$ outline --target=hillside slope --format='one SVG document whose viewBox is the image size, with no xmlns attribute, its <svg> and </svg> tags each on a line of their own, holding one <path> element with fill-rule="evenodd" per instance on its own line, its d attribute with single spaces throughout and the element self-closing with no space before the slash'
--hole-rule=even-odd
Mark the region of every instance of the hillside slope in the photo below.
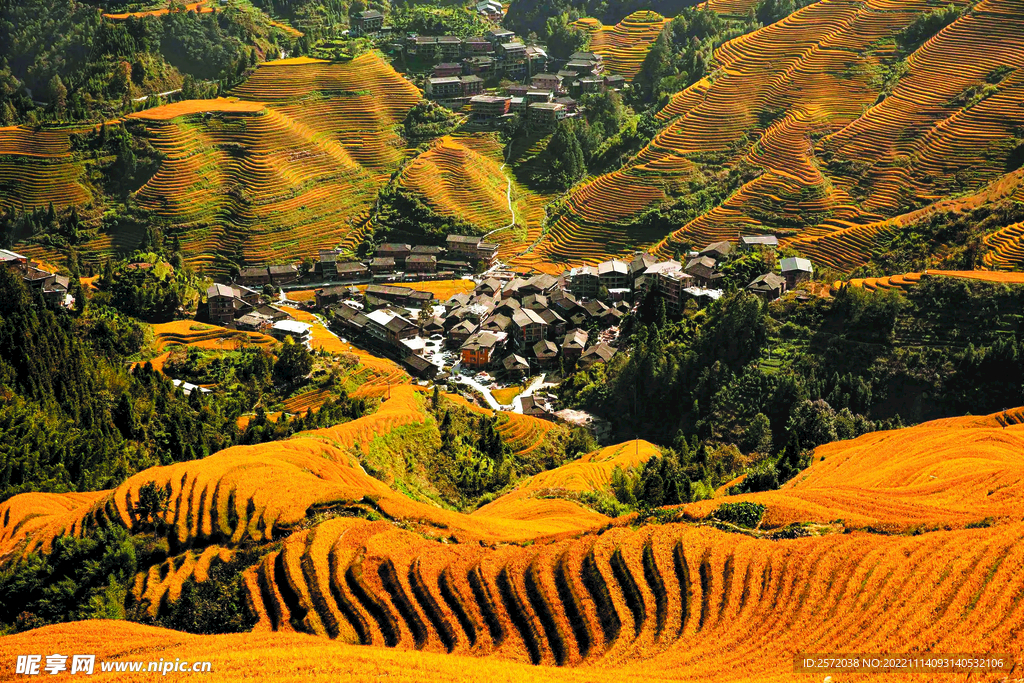
<svg viewBox="0 0 1024 683">
<path fill-rule="evenodd" d="M 343 672 L 371 659 L 388 671 L 406 661 L 420 672 L 455 666 L 482 674 L 491 670 L 490 660 L 435 659 L 435 653 L 494 655 L 511 662 L 578 667 L 572 676 L 599 680 L 610 673 L 627 680 L 669 675 L 694 680 L 779 680 L 778 671 L 790 672 L 794 653 L 835 651 L 1024 652 L 1024 579 L 1016 569 L 1024 558 L 1019 508 L 1024 410 L 943 420 L 820 447 L 810 468 L 781 490 L 726 500 L 759 500 L 768 506 L 766 525 L 846 520 L 848 533 L 802 536 L 798 527 L 783 541 L 685 523 L 616 525 L 565 500 L 536 498 L 551 505 L 517 517 L 501 516 L 501 499 L 471 515 L 446 512 L 407 500 L 351 466 L 345 449 L 424 415 L 410 389 L 397 389 L 377 414 L 277 444 L 230 449 L 200 461 L 143 472 L 114 492 L 85 495 L 25 494 L 0 505 L 3 555 L 49 546 L 56 534 L 80 532 L 104 517 L 130 528 L 136 523 L 126 506 L 144 480 L 166 481 L 173 493 L 167 516 L 181 558 L 139 577 L 135 588 L 145 596 L 174 595 L 186 573 L 202 580 L 211 565 L 247 538 L 283 540 L 245 572 L 250 605 L 257 618 L 255 644 L 297 646 L 271 668 L 307 661 L 313 651 L 336 657 L 326 668 Z M 199 638 L 133 626 L 96 622 L 53 627 L 1 640 L 0 647 L 137 631 L 147 653 L 208 652 L 229 679 L 239 674 L 231 653 L 214 654 L 236 636 Z M 535 478 L 507 497 L 525 501 L 524 492 L 601 487 L 613 464 L 629 465 L 654 452 L 648 443 L 613 446 Z M 421 651 L 414 660 L 372 649 L 352 651 L 324 640 L 294 640 L 293 630 L 340 641 Z M 370 507 L 386 517 L 377 521 L 327 513 Z M 685 508 L 692 519 L 723 502 L 719 498 Z M 530 678 L 561 677 L 555 670 L 540 669 Z M 100 647 L 97 652 L 119 658 L 121 651 Z"/>
<path fill-rule="evenodd" d="M 703 244 L 744 234 L 773 232 L 822 263 L 846 271 L 866 262 L 878 240 L 908 223 L 899 217 L 962 191 L 980 192 L 1015 168 L 1014 135 L 1022 123 L 1021 67 L 1024 63 L 1024 5 L 1015 0 L 983 0 L 900 62 L 893 36 L 938 5 L 923 1 L 894 4 L 880 0 L 820 0 L 779 22 L 726 43 L 715 51 L 715 74 L 674 97 L 658 116 L 667 127 L 625 167 L 582 184 L 568 196 L 567 206 L 537 250 L 559 264 L 589 262 L 649 247 L 671 256 L 677 244 Z M 691 183 L 720 186 L 725 200 L 676 226 L 657 222 L 628 225 L 649 207 L 692 198 Z M 725 174 L 726 168 L 746 172 L 738 185 Z"/>
<path fill-rule="evenodd" d="M 166 232 L 178 236 L 185 258 L 212 274 L 226 272 L 232 264 L 284 262 L 315 256 L 319 249 L 354 243 L 379 191 L 405 156 L 404 142 L 396 127 L 420 98 L 420 92 L 373 52 L 343 63 L 297 58 L 262 63 L 229 97 L 179 102 L 133 113 L 127 119 L 144 125 L 141 135 L 159 156 L 156 171 L 134 194 L 139 208 L 149 212 Z M 67 131 L 33 131 L 23 128 L 0 128 L 0 169 L 8 170 L 0 187 L 0 207 L 33 208 L 53 202 L 56 208 L 85 204 L 102 190 L 88 188 L 82 158 L 72 152 Z M 90 259 L 134 249 L 142 235 L 115 226 L 77 246 Z M 27 244 L 24 251 L 39 256 L 49 255 Z"/>
<path fill-rule="evenodd" d="M 602 55 L 607 73 L 625 76 L 629 82 L 636 76 L 648 52 L 669 20 L 652 11 L 639 11 L 631 14 L 615 25 L 605 26 L 595 19 L 580 19 L 573 25 L 587 31 L 590 35 L 589 51 Z"/>
</svg>

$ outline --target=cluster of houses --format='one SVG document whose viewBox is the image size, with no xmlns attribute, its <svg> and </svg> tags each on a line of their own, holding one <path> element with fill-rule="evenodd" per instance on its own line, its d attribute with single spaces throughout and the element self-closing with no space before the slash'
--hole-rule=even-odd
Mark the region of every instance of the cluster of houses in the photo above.
<svg viewBox="0 0 1024 683">
<path fill-rule="evenodd" d="M 498 77 L 522 82 L 533 75 L 545 72 L 550 62 L 548 54 L 542 47 L 525 45 L 513 32 L 496 27 L 485 36 L 462 38 L 455 36 L 425 36 L 413 35 L 406 38 L 404 44 L 393 46 L 422 61 L 434 63 L 431 76 L 424 85 L 426 97 L 451 108 L 460 109 L 474 96 L 482 93 L 484 80 Z"/>
<path fill-rule="evenodd" d="M 208 321 L 223 327 L 240 330 L 266 333 L 282 341 L 289 336 L 298 343 L 302 343 L 309 347 L 311 343 L 311 325 L 295 320 L 284 310 L 265 301 L 260 291 L 241 285 L 229 285 L 214 283 L 208 287 L 206 292 Z"/>
<path fill-rule="evenodd" d="M 71 308 L 75 305 L 74 297 L 69 293 L 69 278 L 40 268 L 40 264 L 20 254 L 4 249 L 0 249 L 0 265 L 17 273 L 30 288 L 41 292 L 43 299 L 50 305 Z"/>
<path fill-rule="evenodd" d="M 495 266 L 500 245 L 488 242 L 477 236 L 449 235 L 444 246 L 430 245 L 412 245 L 405 243 L 386 243 L 379 246 L 371 258 L 365 261 L 345 260 L 344 252 L 333 250 L 322 250 L 313 270 L 313 279 L 346 282 L 357 282 L 366 280 L 427 279 L 445 279 Z"/>
<path fill-rule="evenodd" d="M 449 235 L 444 246 L 430 245 L 412 245 L 404 243 L 388 243 L 378 246 L 371 258 L 360 261 L 352 260 L 348 253 L 337 249 L 321 250 L 311 270 L 304 274 L 296 264 L 242 267 L 232 281 L 234 285 L 257 289 L 270 285 L 275 289 L 304 282 L 338 281 L 347 283 L 404 279 L 446 279 L 494 266 L 497 261 L 499 246 L 477 236 Z"/>
<path fill-rule="evenodd" d="M 601 56 L 590 53 L 577 53 L 569 64 L 586 75 L 564 70 L 554 73 L 542 73 L 531 76 L 528 84 L 517 84 L 506 87 L 503 94 L 480 94 L 469 98 L 469 110 L 474 122 L 485 124 L 500 124 L 520 112 L 524 115 L 527 125 L 533 129 L 548 130 L 564 118 L 574 116 L 578 114 L 577 98 L 585 94 L 609 89 L 620 90 L 625 83 L 623 77 L 616 75 L 601 75 Z"/>
<path fill-rule="evenodd" d="M 280 338 L 290 335 L 298 341 L 308 341 L 309 329 L 301 330 L 286 312 L 262 300 L 263 289 L 267 284 L 276 289 L 306 281 L 320 282 L 327 281 L 352 284 L 359 282 L 384 282 L 397 279 L 453 278 L 460 274 L 496 265 L 499 245 L 485 241 L 479 236 L 449 235 L 444 246 L 388 243 L 379 246 L 372 257 L 365 261 L 344 260 L 343 252 L 335 250 L 322 250 L 312 270 L 304 276 L 297 265 L 254 266 L 241 268 L 231 284 L 214 283 L 207 290 L 207 316 L 211 323 L 234 329 L 264 332 Z M 396 303 L 405 306 L 420 306 L 430 303 L 434 297 L 427 292 L 414 292 L 405 288 L 381 284 L 371 286 L 365 296 L 372 306 L 377 303 Z M 320 288 L 315 295 L 319 307 L 360 294 L 353 287 L 341 284 Z M 407 299 L 387 297 L 387 293 L 399 290 L 413 292 Z"/>
<path fill-rule="evenodd" d="M 585 368 L 595 363 L 609 361 L 617 351 L 606 339 L 612 338 L 619 320 L 630 310 L 630 303 L 622 301 L 609 305 L 597 300 L 585 301 L 567 290 L 565 278 L 542 274 L 526 278 L 509 273 L 485 279 L 470 293 L 458 294 L 436 306 L 431 294 L 398 286 L 370 285 L 361 302 L 354 298 L 338 301 L 328 291 L 318 292 L 318 304 L 326 306 L 335 324 L 349 337 L 362 337 L 380 350 L 400 359 L 412 373 L 421 377 L 435 377 L 441 368 L 426 358 L 433 346 L 442 344 L 458 354 L 461 367 L 471 371 L 493 371 L 514 376 L 529 375 L 533 370 L 555 366 L 562 357 L 568 364 Z M 594 330 L 609 330 L 596 338 L 590 336 Z"/>
<path fill-rule="evenodd" d="M 324 286 L 316 290 L 316 307 L 327 313 L 338 331 L 402 362 L 416 377 L 435 378 L 445 364 L 442 348 L 457 355 L 461 368 L 475 372 L 490 371 L 517 376 L 556 366 L 586 368 L 614 357 L 619 321 L 649 292 L 658 293 L 670 314 L 679 315 L 691 300 L 699 307 L 723 296 L 721 267 L 738 253 L 777 248 L 777 239 L 772 235 L 742 236 L 737 245 L 725 240 L 688 253 L 684 261 L 658 259 L 649 253 L 638 253 L 629 261 L 613 259 L 594 265 L 571 268 L 558 276 L 539 274 L 528 277 L 500 270 L 480 277 L 473 292 L 458 294 L 440 304 L 432 293 L 382 281 L 380 277 L 401 268 L 414 271 L 441 251 L 428 253 L 406 244 L 383 244 L 368 263 L 340 263 L 324 258 L 318 266 L 322 276 L 332 267 L 336 279 L 374 278 L 363 292 L 350 283 Z M 258 292 L 239 284 L 213 285 L 207 295 L 210 321 L 227 326 L 306 338 L 283 311 L 261 301 Z M 770 273 L 759 276 L 746 286 L 747 291 L 771 301 L 813 275 L 812 263 L 802 258 L 781 259 L 781 274 Z M 498 247 L 477 237 L 450 235 L 442 253 L 480 265 L 494 265 Z"/>
</svg>

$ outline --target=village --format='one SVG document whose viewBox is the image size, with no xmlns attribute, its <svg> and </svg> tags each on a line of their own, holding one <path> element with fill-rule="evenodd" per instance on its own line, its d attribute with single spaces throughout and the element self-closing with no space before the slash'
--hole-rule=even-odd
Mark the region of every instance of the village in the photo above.
<svg viewBox="0 0 1024 683">
<path fill-rule="evenodd" d="M 562 60 L 552 59 L 544 47 L 527 44 L 513 32 L 496 25 L 485 36 L 463 37 L 448 35 L 428 36 L 413 34 L 402 37 L 393 36 L 389 27 L 383 25 L 383 15 L 374 9 L 354 14 L 352 35 L 370 37 L 389 53 L 429 70 L 429 75 L 415 81 L 423 90 L 426 98 L 450 109 L 468 113 L 471 125 L 497 128 L 521 112 L 529 128 L 548 131 L 561 119 L 578 115 L 578 99 L 585 94 L 607 90 L 619 90 L 627 85 L 623 75 L 605 73 L 602 55 L 590 52 L 577 52 Z M 477 12 L 490 19 L 502 16 L 500 3 L 487 1 L 478 3 Z"/>
<path fill-rule="evenodd" d="M 375 354 L 395 360 L 421 381 L 468 383 L 495 409 L 504 409 L 489 398 L 489 385 L 515 384 L 548 372 L 563 377 L 569 372 L 610 361 L 618 351 L 620 323 L 650 292 L 658 295 L 670 315 L 678 317 L 689 307 L 701 308 L 724 295 L 722 266 L 738 255 L 779 247 L 775 236 L 742 236 L 737 244 L 724 240 L 687 253 L 684 261 L 660 259 L 646 252 L 637 252 L 630 261 L 612 260 L 568 269 L 559 275 L 514 273 L 497 260 L 499 246 L 476 236 L 449 235 L 444 246 L 385 243 L 366 261 L 339 260 L 343 253 L 326 249 L 305 276 L 295 264 L 242 268 L 231 284 L 215 283 L 208 288 L 205 316 L 211 323 L 234 329 L 262 332 L 310 345 L 311 325 L 294 319 L 272 300 L 285 297 L 285 290 L 315 287 L 315 298 L 307 304 L 340 337 Z M 782 258 L 780 273 L 763 273 L 747 284 L 745 290 L 770 302 L 813 276 L 813 265 L 804 258 Z M 429 281 L 449 282 L 454 278 L 470 281 L 467 290 L 440 301 L 430 290 Z M 553 407 L 539 397 L 527 396 L 516 409 L 543 417 Z"/>
</svg>

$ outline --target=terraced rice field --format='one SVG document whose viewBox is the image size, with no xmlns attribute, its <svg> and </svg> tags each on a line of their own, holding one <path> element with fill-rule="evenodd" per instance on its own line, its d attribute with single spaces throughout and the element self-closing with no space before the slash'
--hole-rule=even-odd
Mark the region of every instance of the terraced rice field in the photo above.
<svg viewBox="0 0 1024 683">
<path fill-rule="evenodd" d="M 104 13 L 102 17 L 112 20 L 125 20 L 131 18 L 138 18 L 164 15 L 170 13 L 167 7 L 158 9 L 146 11 L 119 13 Z M 185 12 L 204 13 L 210 13 L 214 11 L 213 7 L 207 5 L 207 0 L 198 0 L 200 1 L 185 4 Z"/>
<path fill-rule="evenodd" d="M 778 491 L 734 497 L 768 505 L 764 529 L 804 520 L 826 524 L 840 518 L 847 532 L 775 541 L 692 524 L 616 525 L 563 499 L 522 497 L 522 490 L 589 489 L 605 484 L 613 466 L 639 463 L 656 450 L 644 442 L 620 444 L 536 477 L 511 495 L 519 500 L 499 516 L 502 498 L 469 516 L 410 502 L 351 466 L 344 450 L 380 428 L 426 417 L 411 389 L 370 417 L 280 443 L 230 449 L 203 460 L 158 468 L 137 475 L 113 492 L 90 494 L 23 494 L 0 505 L 0 557 L 48 546 L 57 534 L 77 532 L 104 516 L 130 527 L 135 523 L 126 507 L 144 481 L 166 482 L 171 491 L 172 560 L 139 574 L 134 587 L 150 606 L 171 598 L 186 575 L 201 575 L 245 539 L 286 538 L 245 574 L 249 601 L 259 620 L 255 635 L 194 637 L 114 621 L 61 625 L 0 639 L 6 668 L 17 652 L 65 641 L 104 652 L 115 628 L 133 637 L 133 654 L 187 651 L 191 659 L 206 657 L 223 666 L 221 679 L 253 672 L 230 664 L 240 648 L 256 642 L 268 653 L 259 662 L 271 671 L 319 656 L 316 672 L 335 675 L 373 661 L 372 678 L 394 670 L 402 681 L 444 674 L 449 681 L 500 670 L 497 680 L 648 680 L 657 679 L 778 681 L 800 651 L 1024 652 L 1024 578 L 1017 569 L 1024 558 L 1024 525 L 1019 520 L 1024 440 L 1024 408 L 988 416 L 946 419 L 817 448 L 810 469 Z M 414 529 L 347 516 L 299 527 L 309 510 L 356 503 L 371 492 L 379 508 Z M 684 505 L 683 514 L 698 520 L 722 501 Z M 490 540 L 533 539 L 524 546 Z M 377 646 L 352 651 L 346 643 Z"/>
<path fill-rule="evenodd" d="M 602 683 L 626 683 L 656 680 L 667 677 L 700 681 L 757 682 L 779 681 L 778 671 L 793 669 L 790 652 L 801 646 L 838 641 L 845 634 L 822 628 L 794 643 L 791 620 L 806 615 L 801 608 L 792 614 L 781 612 L 786 638 L 780 649 L 771 648 L 769 633 L 759 640 L 739 643 L 740 655 L 750 660 L 744 665 L 728 656 L 718 668 L 710 663 L 737 643 L 731 638 L 718 647 L 707 644 L 686 657 L 679 646 L 654 657 L 625 661 L 618 657 L 570 668 L 536 667 L 520 661 L 452 653 L 354 646 L 338 639 L 312 638 L 303 634 L 261 631 L 256 633 L 198 636 L 125 621 L 92 621 L 63 624 L 17 634 L 0 640 L 1 673 L 12 672 L 18 652 L 72 651 L 79 646 L 88 647 L 100 661 L 171 661 L 210 661 L 218 681 L 291 680 L 299 670 L 304 680 L 326 682 L 340 679 L 363 682 L 384 679 L 406 682 L 428 680 L 476 683 L 481 680 L 509 683 L 526 680 L 549 683 L 586 680 Z M 945 648 L 962 648 L 970 645 L 970 626 L 962 625 L 941 642 Z M 999 634 L 1007 637 L 1005 649 L 1016 654 L 1021 648 L 1010 618 L 1000 619 Z M 921 674 L 864 675 L 863 680 L 920 681 Z M 101 673 L 97 667 L 96 680 L 124 680 L 124 674 Z M 126 654 L 119 643 L 132 642 L 132 653 Z M 754 618 L 755 607 L 748 607 L 741 617 Z M 856 586 L 843 593 L 852 602 Z M 990 602 L 992 592 L 985 590 L 982 595 Z M 877 600 L 867 606 L 877 613 Z M 914 628 L 907 625 L 895 635 Z M 785 579 L 797 579 L 788 572 Z M 728 614 L 736 607 L 730 602 Z M 1012 605 L 993 605 L 1012 609 Z M 875 564 L 873 557 L 865 561 Z"/>
<path fill-rule="evenodd" d="M 534 511 L 565 504 L 567 500 L 557 500 L 588 491 L 608 492 L 613 471 L 617 468 L 626 471 L 660 454 L 659 448 L 648 442 L 640 440 L 606 447 L 583 456 L 576 460 L 552 470 L 540 473 L 521 483 L 512 491 L 476 511 L 475 515 L 501 517 L 522 515 L 524 509 Z"/>
<path fill-rule="evenodd" d="M 430 148 L 407 165 L 399 181 L 401 187 L 418 195 L 437 213 L 456 218 L 488 231 L 507 225 L 512 222 L 507 191 L 509 181 L 501 167 L 499 147 L 496 161 L 493 154 L 482 154 L 461 143 L 465 139 L 446 136 L 432 143 Z"/>
<path fill-rule="evenodd" d="M 513 450 L 516 456 L 529 455 L 542 446 L 547 436 L 556 426 L 553 422 L 532 416 L 509 412 L 496 412 L 472 403 L 460 395 L 444 393 L 444 398 L 476 414 L 497 417 L 497 429 L 502 438 Z"/>
<path fill-rule="evenodd" d="M 91 194 L 82 182 L 83 170 L 80 164 L 73 160 L 68 130 L 33 130 L 23 127 L 0 127 L 0 209 L 29 210 L 38 207 L 47 207 L 51 202 L 58 208 L 87 203 L 91 200 Z"/>
<path fill-rule="evenodd" d="M 252 345 L 270 348 L 276 347 L 278 342 L 270 336 L 259 333 L 233 330 L 213 325 L 204 324 L 189 320 L 183 320 L 153 325 L 156 349 L 162 352 L 172 346 L 190 346 L 210 349 L 233 350 L 246 345 Z"/>
<path fill-rule="evenodd" d="M 899 80 L 890 97 L 879 98 L 877 74 L 893 56 L 884 41 L 932 6 L 925 2 L 822 0 L 773 25 L 723 44 L 715 53 L 716 74 L 677 94 L 658 115 L 667 127 L 625 167 L 578 187 L 568 198 L 568 210 L 552 222 L 550 233 L 535 250 L 544 260 L 573 266 L 652 247 L 670 255 L 668 239 L 700 245 L 753 232 L 778 231 L 783 240 L 823 264 L 846 272 L 866 262 L 877 241 L 913 221 L 912 210 L 935 204 L 951 193 L 980 189 L 1003 178 L 1009 153 L 1006 141 L 1022 123 L 1024 11 L 1019 0 L 985 0 L 918 50 L 908 59 L 909 75 Z M 709 154 L 731 165 L 742 159 L 762 172 L 721 204 L 666 236 L 623 229 L 621 224 L 686 189 L 685 183 L 702 172 Z M 1009 268 L 1017 251 L 1024 253 L 1013 227 L 990 238 L 989 266 Z M 976 97 L 998 66 L 1012 69 L 1002 81 Z M 964 54 L 973 55 L 968 68 L 957 68 Z"/>
<path fill-rule="evenodd" d="M 907 273 L 907 274 L 870 278 L 854 278 L 846 282 L 838 282 L 834 283 L 833 288 L 837 290 L 844 286 L 850 286 L 863 288 L 872 291 L 895 289 L 907 291 L 921 281 L 922 273 Z"/>
<path fill-rule="evenodd" d="M 733 499 L 759 501 L 767 506 L 765 526 L 778 527 L 797 521 L 827 521 L 840 518 L 848 529 L 871 527 L 899 531 L 916 526 L 963 527 L 988 517 L 1001 520 L 1017 519 L 1012 510 L 1024 480 L 1019 450 L 1024 431 L 1019 425 L 1019 410 L 979 417 L 940 419 L 905 429 L 872 433 L 853 440 L 833 443 L 817 448 L 812 467 L 777 491 L 737 496 Z M 715 505 L 706 501 L 684 507 L 687 515 L 700 517 Z"/>
<path fill-rule="evenodd" d="M 457 279 L 453 280 L 438 280 L 415 282 L 406 282 L 400 283 L 400 286 L 417 291 L 424 291 L 432 293 L 438 301 L 444 301 L 457 294 L 472 292 L 475 287 L 475 282 L 467 279 Z M 357 287 L 360 291 L 365 292 L 367 285 L 358 285 Z"/>
<path fill-rule="evenodd" d="M 590 32 L 590 51 L 603 57 L 606 72 L 623 76 L 630 81 L 637 75 L 647 54 L 663 29 L 670 20 L 653 11 L 643 10 L 632 13 L 614 26 L 604 26 L 597 19 L 585 18 L 574 22 L 574 26 Z"/>
<path fill-rule="evenodd" d="M 304 414 L 311 410 L 318 410 L 327 400 L 331 399 L 334 395 L 330 390 L 322 389 L 318 389 L 299 394 L 286 400 L 283 404 L 285 411 L 291 414 Z"/>
<path fill-rule="evenodd" d="M 373 53 L 340 64 L 302 58 L 265 63 L 227 99 L 176 103 L 132 115 L 146 124 L 153 145 L 167 157 L 156 174 L 138 193 L 139 205 L 190 229 L 181 243 L 188 260 L 214 274 L 226 268 L 217 255 L 240 252 L 247 263 L 267 263 L 314 256 L 318 250 L 343 243 L 365 218 L 380 188 L 403 157 L 403 144 L 395 128 L 421 96 L 418 90 Z"/>
<path fill-rule="evenodd" d="M 873 278 L 853 278 L 847 283 L 837 282 L 833 285 L 835 289 L 845 286 L 860 287 L 871 291 L 895 289 L 906 291 L 921 281 L 922 277 L 953 277 L 991 282 L 1011 284 L 1024 284 L 1024 273 L 1016 272 L 976 271 L 956 271 L 928 270 L 923 273 L 913 273 Z"/>
</svg>

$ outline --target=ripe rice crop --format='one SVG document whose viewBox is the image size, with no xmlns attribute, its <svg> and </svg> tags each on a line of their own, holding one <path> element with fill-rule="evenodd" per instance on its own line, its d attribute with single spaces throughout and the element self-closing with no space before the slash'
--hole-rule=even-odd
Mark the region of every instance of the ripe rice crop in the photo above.
<svg viewBox="0 0 1024 683">
<path fill-rule="evenodd" d="M 277 341 L 265 334 L 233 330 L 213 325 L 203 324 L 190 320 L 182 320 L 153 325 L 156 349 L 162 352 L 169 347 L 178 346 L 192 346 L 200 348 L 233 350 L 246 345 L 252 345 L 270 348 L 276 347 Z"/>
<path fill-rule="evenodd" d="M 1024 273 L 1016 272 L 971 271 L 958 271 L 928 270 L 924 272 L 929 275 L 944 276 L 980 280 L 990 282 L 1013 284 L 1024 284 Z"/>
<path fill-rule="evenodd" d="M 475 285 L 474 281 L 467 279 L 457 279 L 455 280 L 436 280 L 417 282 L 402 282 L 400 286 L 419 291 L 425 291 L 430 292 L 440 301 L 444 301 L 457 294 L 473 292 Z M 357 287 L 361 292 L 365 292 L 367 285 L 358 285 Z"/>
<path fill-rule="evenodd" d="M 334 396 L 330 390 L 320 389 L 299 394 L 284 401 L 283 405 L 287 413 L 296 414 L 302 414 L 312 410 L 318 410 L 328 400 Z"/>
<path fill-rule="evenodd" d="M 163 15 L 168 14 L 170 10 L 167 7 L 153 10 L 135 12 L 117 13 L 104 13 L 102 17 L 112 20 L 125 20 L 129 18 L 138 18 Z M 197 13 L 197 14 L 214 12 L 214 8 L 207 5 L 207 0 L 199 0 L 199 1 L 186 4 L 184 11 Z"/>
<path fill-rule="evenodd" d="M 315 301 L 315 289 L 311 289 L 307 290 L 296 290 L 285 292 L 285 295 L 288 300 L 303 303 Z"/>
<path fill-rule="evenodd" d="M 496 229 L 512 222 L 508 198 L 506 193 L 509 180 L 501 169 L 500 161 L 478 153 L 460 143 L 462 139 L 446 136 L 432 143 L 429 150 L 416 157 L 404 170 L 400 182 L 402 187 L 421 196 L 434 211 L 446 216 L 451 216 L 488 230 Z"/>
<path fill-rule="evenodd" d="M 87 203 L 91 198 L 91 194 L 82 182 L 83 174 L 82 166 L 72 159 L 68 130 L 34 130 L 16 126 L 0 128 L 0 178 L 5 179 L 0 185 L 0 208 L 24 210 L 47 206 L 52 202 L 55 208 Z"/>
<path fill-rule="evenodd" d="M 521 483 L 511 492 L 480 508 L 475 514 L 487 516 L 512 517 L 522 514 L 523 509 L 531 510 L 539 505 L 543 509 L 551 501 L 537 499 L 556 497 L 566 493 L 597 492 L 606 492 L 611 481 L 612 472 L 617 467 L 625 472 L 660 453 L 656 446 L 643 440 L 639 440 L 607 447 L 583 456 L 577 460 L 557 468 L 540 473 Z M 569 501 L 558 501 L 558 505 Z"/>
<path fill-rule="evenodd" d="M 344 462 L 319 430 L 282 443 L 230 449 L 202 460 L 149 470 L 134 477 L 112 494 L 22 494 L 0 505 L 4 544 L 0 553 L 45 546 L 44 535 L 77 532 L 103 515 L 131 526 L 130 503 L 143 481 L 165 481 L 171 494 L 166 520 L 174 529 L 171 560 L 136 577 L 134 592 L 153 605 L 191 575 L 202 581 L 211 561 L 246 538 L 288 537 L 245 575 L 249 602 L 261 619 L 255 634 L 197 637 L 124 622 L 97 621 L 48 627 L 0 639 L 0 666 L 9 667 L 16 652 L 75 648 L 121 656 L 109 643 L 131 636 L 134 658 L 183 656 L 214 661 L 220 679 L 253 675 L 252 662 L 233 669 L 238 652 L 263 651 L 258 674 L 271 676 L 318 653 L 316 671 L 333 675 L 372 663 L 372 675 L 404 671 L 410 679 L 501 671 L 515 679 L 560 677 L 559 668 L 516 669 L 531 664 L 571 666 L 572 679 L 649 680 L 670 675 L 689 680 L 774 680 L 799 652 L 956 652 L 965 651 L 1022 653 L 1024 526 L 1018 519 L 1024 427 L 1019 410 L 985 417 L 950 418 L 819 447 L 809 470 L 778 491 L 728 498 L 763 502 L 769 507 L 763 529 L 794 521 L 845 520 L 848 532 L 776 541 L 689 524 L 609 525 L 607 519 L 565 500 L 508 495 L 507 516 L 496 513 L 501 499 L 468 516 L 412 502 Z M 585 490 L 605 485 L 612 467 L 638 464 L 657 451 L 650 443 L 632 442 L 604 449 L 533 479 L 523 488 Z M 310 510 L 368 495 L 384 514 L 403 521 L 405 529 L 388 522 L 339 517 L 295 530 Z M 388 420 L 422 411 L 410 389 L 389 410 Z M 691 518 L 718 506 L 722 499 L 684 506 Z M 515 538 L 537 542 L 518 546 L 490 541 Z M 389 646 L 351 651 L 345 643 Z M 894 535 L 909 525 L 930 533 Z M 67 510 L 80 507 L 71 526 Z"/>
<path fill-rule="evenodd" d="M 311 325 L 312 345 L 314 349 L 334 354 L 346 353 L 351 351 L 354 347 L 341 341 L 336 335 L 326 328 L 321 319 L 305 310 L 286 306 L 282 308 L 297 321 L 306 323 Z"/>
<path fill-rule="evenodd" d="M 902 223 L 889 216 L 902 188 L 917 194 L 914 201 L 933 202 L 951 189 L 935 185 L 934 178 L 949 177 L 937 169 L 944 163 L 978 170 L 981 178 L 999 177 L 1003 153 L 995 148 L 1009 126 L 1020 125 L 1021 111 L 1006 109 L 1017 96 L 1018 81 L 1010 76 L 1000 84 L 997 93 L 962 112 L 936 104 L 954 99 L 969 83 L 980 81 L 998 63 L 1016 66 L 1021 57 L 1008 43 L 993 45 L 980 36 L 1013 28 L 994 28 L 1003 15 L 1020 19 L 1008 0 L 989 0 L 941 33 L 911 58 L 911 77 L 900 80 L 893 94 L 877 105 L 879 84 L 870 77 L 888 55 L 879 45 L 931 7 L 926 2 L 857 4 L 838 0 L 825 0 L 800 10 L 781 21 L 725 43 L 715 50 L 715 78 L 702 80 L 673 97 L 657 117 L 666 127 L 624 167 L 575 187 L 534 252 L 543 261 L 567 265 L 592 263 L 645 248 L 670 257 L 679 242 L 701 245 L 761 231 L 791 230 L 784 240 L 824 265 L 848 271 L 864 263 L 879 240 L 893 233 Z M 689 181 L 741 160 L 761 172 L 717 206 L 667 235 L 638 229 L 623 230 L 621 225 L 675 194 L 687 194 Z M 842 155 L 845 162 L 872 165 L 869 199 L 862 202 L 856 181 L 820 163 L 820 150 Z M 964 45 L 976 45 L 986 57 L 938 89 L 928 83 L 963 54 Z M 909 184 L 904 159 L 908 154 L 917 180 Z M 926 92 L 926 99 L 908 105 L 904 100 Z M 978 140 L 980 145 L 956 145 L 962 139 Z"/>
<path fill-rule="evenodd" d="M 244 101 L 234 97 L 229 98 L 219 97 L 211 100 L 185 100 L 148 109 L 131 114 L 127 117 L 147 121 L 168 121 L 181 116 L 210 113 L 241 113 L 256 114 L 264 111 L 265 105 L 260 102 Z"/>
<path fill-rule="evenodd" d="M 590 33 L 590 51 L 601 55 L 604 59 L 605 68 L 609 73 L 621 75 L 631 81 L 638 73 L 647 54 L 669 20 L 652 11 L 643 10 L 632 13 L 614 26 L 602 26 L 599 21 L 589 18 L 577 20 L 573 25 Z"/>
<path fill-rule="evenodd" d="M 174 103 L 131 115 L 146 124 L 152 144 L 166 157 L 155 175 L 136 193 L 141 206 L 176 224 L 189 226 L 182 241 L 183 254 L 193 263 L 214 274 L 227 270 L 217 254 L 240 252 L 247 263 L 266 263 L 315 256 L 318 249 L 337 246 L 361 228 L 380 188 L 403 159 L 403 141 L 394 129 L 420 97 L 419 91 L 372 52 L 342 64 L 302 58 L 265 62 L 226 99 Z M 110 246 L 98 242 L 88 248 L 106 249 Z"/>
<path fill-rule="evenodd" d="M 895 431 L 875 432 L 850 441 L 831 443 L 816 449 L 811 467 L 778 491 L 737 496 L 737 500 L 759 501 L 767 506 L 764 527 L 777 527 L 799 521 L 827 522 L 840 518 L 848 528 L 887 528 L 899 530 L 922 525 L 961 527 L 985 518 L 1006 519 L 1013 515 L 1011 506 L 1020 484 L 1021 463 L 1015 454 L 1024 441 L 1024 431 L 1016 424 L 1015 413 L 999 413 L 985 417 L 949 418 Z M 686 515 L 701 518 L 717 506 L 717 502 L 706 501 L 685 506 Z"/>
</svg>

